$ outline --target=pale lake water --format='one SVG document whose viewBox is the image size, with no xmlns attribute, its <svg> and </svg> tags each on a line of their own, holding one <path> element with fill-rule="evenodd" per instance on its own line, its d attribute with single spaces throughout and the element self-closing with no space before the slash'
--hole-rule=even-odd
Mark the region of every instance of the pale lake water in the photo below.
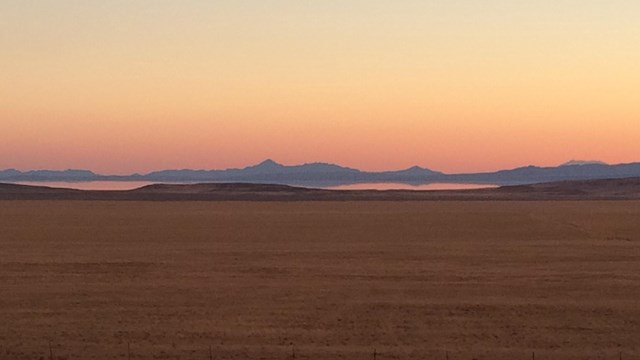
<svg viewBox="0 0 640 360">
<path fill-rule="evenodd" d="M 489 188 L 495 188 L 499 186 L 490 184 L 479 184 L 457 183 L 434 183 L 415 185 L 399 183 L 361 183 L 357 184 L 349 184 L 330 187 L 329 189 L 340 190 L 465 190 Z"/>
<path fill-rule="evenodd" d="M 152 184 L 155 182 L 133 181 L 91 181 L 87 182 L 17 182 L 16 184 L 36 186 L 42 186 L 56 188 L 66 188 L 82 190 L 131 190 Z"/>
<path fill-rule="evenodd" d="M 357 184 L 349 184 L 327 187 L 327 189 L 340 190 L 462 190 L 471 189 L 494 188 L 498 185 L 486 184 L 441 183 L 436 183 L 416 185 L 397 183 L 359 183 Z M 17 184 L 52 187 L 57 188 L 66 188 L 84 190 L 131 190 L 155 183 L 154 182 L 136 181 L 92 181 L 90 182 L 18 182 Z"/>
</svg>

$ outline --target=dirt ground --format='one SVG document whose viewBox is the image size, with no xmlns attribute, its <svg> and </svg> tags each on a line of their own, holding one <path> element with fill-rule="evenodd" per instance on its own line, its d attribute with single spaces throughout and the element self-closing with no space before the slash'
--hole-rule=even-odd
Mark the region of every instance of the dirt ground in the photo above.
<svg viewBox="0 0 640 360">
<path fill-rule="evenodd" d="M 532 359 L 578 359 L 631 359 L 640 359 L 640 202 L 253 202 L 170 202 L 0 201 L 0 359 L 48 359 L 51 353 L 57 359 L 204 359 L 228 359 L 375 359 L 401 359 Z"/>
</svg>

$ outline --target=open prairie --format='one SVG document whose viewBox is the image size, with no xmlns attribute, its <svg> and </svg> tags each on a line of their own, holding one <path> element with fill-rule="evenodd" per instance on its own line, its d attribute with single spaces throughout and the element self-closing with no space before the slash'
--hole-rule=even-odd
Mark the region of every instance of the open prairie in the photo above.
<svg viewBox="0 0 640 360">
<path fill-rule="evenodd" d="M 59 359 L 202 359 L 220 359 L 373 359 L 379 359 L 446 359 L 499 359 L 546 359 L 600 359 L 640 359 L 640 201 L 517 202 L 188 202 L 4 201 L 0 203 L 0 359 L 48 359 L 51 353 Z"/>
</svg>

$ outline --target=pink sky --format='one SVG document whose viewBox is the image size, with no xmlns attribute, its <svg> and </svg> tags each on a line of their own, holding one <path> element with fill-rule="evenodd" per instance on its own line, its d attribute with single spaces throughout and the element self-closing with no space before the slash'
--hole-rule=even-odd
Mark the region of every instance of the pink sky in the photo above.
<svg viewBox="0 0 640 360">
<path fill-rule="evenodd" d="M 0 46 L 4 55 L 0 56 L 0 168 L 37 169 L 85 168 L 104 173 L 146 172 L 166 168 L 215 168 L 242 167 L 270 158 L 286 164 L 322 161 L 368 170 L 397 169 L 418 165 L 446 172 L 486 171 L 528 165 L 552 166 L 573 159 L 595 159 L 613 163 L 640 161 L 640 51 L 639 2 L 614 0 L 605 7 L 597 0 L 514 2 L 491 0 L 483 2 L 433 1 L 306 2 L 284 1 L 268 7 L 257 1 L 227 2 L 162 2 L 142 0 L 134 2 L 21 2 L 6 2 L 0 5 Z"/>
</svg>

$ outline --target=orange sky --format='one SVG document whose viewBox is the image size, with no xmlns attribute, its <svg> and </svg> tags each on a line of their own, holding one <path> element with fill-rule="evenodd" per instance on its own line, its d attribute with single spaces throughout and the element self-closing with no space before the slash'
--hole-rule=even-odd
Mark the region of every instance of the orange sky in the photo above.
<svg viewBox="0 0 640 360">
<path fill-rule="evenodd" d="M 448 172 L 485 171 L 531 164 L 555 165 L 571 159 L 597 159 L 613 163 L 640 161 L 640 25 L 640 1 L 542 0 L 533 2 L 496 0 L 314 1 L 237 0 L 221 2 L 152 0 L 125 1 L 43 0 L 0 2 L 0 168 L 85 168 L 104 173 L 144 172 L 164 168 L 214 168 L 241 167 L 270 157 L 287 165 L 321 160 L 369 170 L 396 169 L 417 165 Z"/>
</svg>

